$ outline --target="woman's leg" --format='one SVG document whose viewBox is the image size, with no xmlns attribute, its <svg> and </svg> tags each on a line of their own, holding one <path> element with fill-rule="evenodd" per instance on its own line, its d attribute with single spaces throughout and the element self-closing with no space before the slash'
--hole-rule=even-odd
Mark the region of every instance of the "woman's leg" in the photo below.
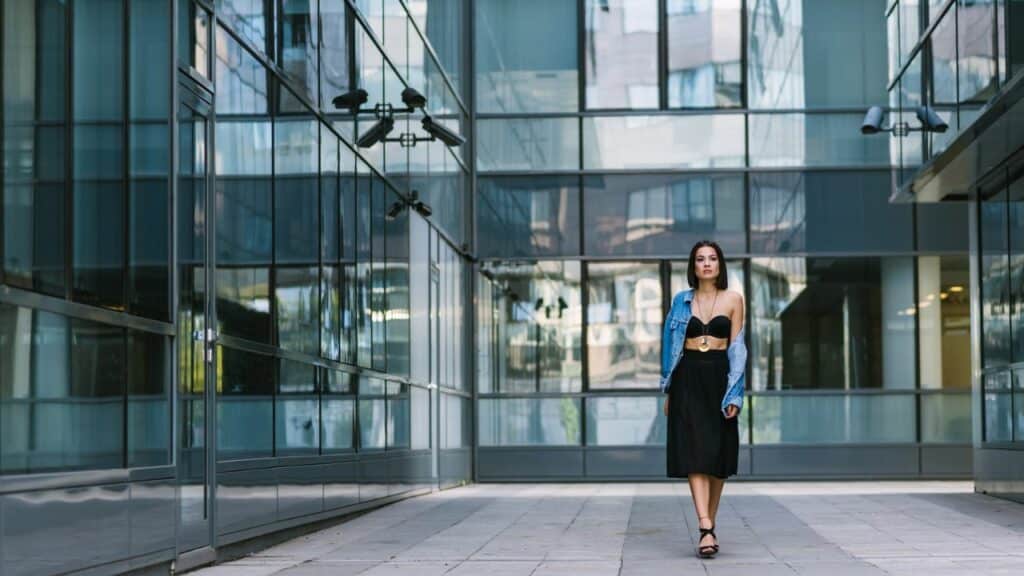
<svg viewBox="0 0 1024 576">
<path fill-rule="evenodd" d="M 724 487 L 725 479 L 708 475 L 709 485 L 709 503 L 708 507 L 709 515 L 713 523 L 716 521 L 720 500 Z"/>
<path fill-rule="evenodd" d="M 688 479 L 690 489 L 699 523 L 700 528 L 707 529 L 713 527 L 713 521 L 711 516 L 709 507 L 710 501 L 710 477 L 705 474 L 696 474 L 690 473 Z M 709 546 L 714 544 L 714 539 L 709 535 L 701 539 L 697 546 Z"/>
</svg>

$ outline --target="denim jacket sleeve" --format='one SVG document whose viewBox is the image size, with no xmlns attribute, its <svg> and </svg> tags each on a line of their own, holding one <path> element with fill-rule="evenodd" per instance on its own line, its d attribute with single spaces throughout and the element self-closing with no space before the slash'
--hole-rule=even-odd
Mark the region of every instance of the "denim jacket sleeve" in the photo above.
<svg viewBox="0 0 1024 576">
<path fill-rule="evenodd" d="M 722 401 L 721 408 L 724 415 L 727 408 L 731 404 L 742 410 L 744 397 L 745 377 L 745 371 L 747 359 L 747 350 L 744 336 L 745 328 L 741 328 L 737 336 L 730 344 L 727 350 L 729 364 L 728 381 L 727 389 Z"/>
<path fill-rule="evenodd" d="M 668 393 L 670 371 L 672 370 L 675 359 L 674 356 L 675 348 L 672 335 L 673 323 L 680 298 L 678 295 L 673 298 L 669 312 L 664 322 L 662 339 L 661 354 L 660 389 L 663 393 Z"/>
</svg>

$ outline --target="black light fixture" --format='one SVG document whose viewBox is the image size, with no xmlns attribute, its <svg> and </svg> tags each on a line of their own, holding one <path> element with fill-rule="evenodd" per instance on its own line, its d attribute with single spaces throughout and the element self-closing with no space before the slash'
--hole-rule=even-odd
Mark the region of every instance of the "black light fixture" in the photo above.
<svg viewBox="0 0 1024 576">
<path fill-rule="evenodd" d="M 915 109 L 916 116 L 921 126 L 912 126 L 906 122 L 896 122 L 887 127 L 883 126 L 885 113 L 881 106 L 873 106 L 868 109 L 864 117 L 860 131 L 864 135 L 872 135 L 881 132 L 888 132 L 895 136 L 905 137 L 911 133 L 920 131 L 936 133 L 944 133 L 948 128 L 948 124 L 929 106 L 920 106 Z"/>
<path fill-rule="evenodd" d="M 394 128 L 394 120 L 392 116 L 387 116 L 379 121 L 372 127 L 360 136 L 357 140 L 357 146 L 361 148 L 369 148 L 381 141 L 385 141 L 387 136 Z"/>
<path fill-rule="evenodd" d="M 432 210 L 430 206 L 419 199 L 419 192 L 415 189 L 411 191 L 409 198 L 409 205 L 423 217 L 430 217 L 432 214 Z"/>
<path fill-rule="evenodd" d="M 417 109 L 424 109 L 426 105 L 427 101 L 426 97 L 418 91 L 411 87 L 407 87 L 402 92 L 401 97 L 403 101 L 410 110 L 409 111 Z"/>
<path fill-rule="evenodd" d="M 401 213 L 406 207 L 406 203 L 402 201 L 395 201 L 390 207 L 386 213 L 384 217 L 388 220 L 393 220 L 398 217 Z"/>
</svg>

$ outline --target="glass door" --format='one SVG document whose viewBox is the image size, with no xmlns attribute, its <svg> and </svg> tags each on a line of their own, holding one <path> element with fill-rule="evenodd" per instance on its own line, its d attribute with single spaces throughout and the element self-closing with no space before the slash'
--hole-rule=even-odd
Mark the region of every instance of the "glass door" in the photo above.
<svg viewBox="0 0 1024 576">
<path fill-rule="evenodd" d="M 210 156 L 211 132 L 209 94 L 189 84 L 181 84 L 177 126 L 178 136 L 177 194 L 176 199 L 178 301 L 177 458 L 179 485 L 179 525 L 178 554 L 213 545 L 213 475 L 215 461 L 213 431 L 214 425 L 215 377 L 214 370 L 215 338 L 211 292 L 210 223 L 212 219 Z"/>
</svg>

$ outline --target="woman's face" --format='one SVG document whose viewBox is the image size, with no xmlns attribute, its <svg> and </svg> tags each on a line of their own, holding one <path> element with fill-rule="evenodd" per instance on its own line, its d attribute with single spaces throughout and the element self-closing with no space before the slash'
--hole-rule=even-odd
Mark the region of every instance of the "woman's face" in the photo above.
<svg viewBox="0 0 1024 576">
<path fill-rule="evenodd" d="M 696 275 L 699 280 L 713 280 L 717 278 L 719 273 L 719 263 L 716 250 L 709 246 L 703 246 L 698 249 L 695 257 Z"/>
</svg>

